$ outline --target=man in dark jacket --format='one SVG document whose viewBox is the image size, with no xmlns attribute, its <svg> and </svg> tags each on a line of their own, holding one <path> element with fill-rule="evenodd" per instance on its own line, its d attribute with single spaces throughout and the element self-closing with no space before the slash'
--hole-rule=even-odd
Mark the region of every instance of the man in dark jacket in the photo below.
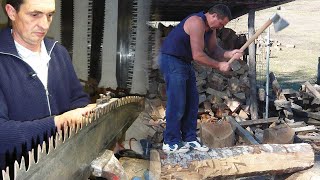
<svg viewBox="0 0 320 180">
<path fill-rule="evenodd" d="M 164 77 L 166 84 L 167 103 L 166 110 L 166 129 L 164 133 L 163 151 L 167 153 L 182 153 L 187 152 L 190 148 L 202 151 L 208 151 L 208 147 L 199 142 L 196 135 L 198 104 L 199 99 L 197 90 L 195 73 L 191 63 L 194 60 L 199 63 L 219 70 L 225 72 L 230 70 L 230 65 L 226 61 L 234 56 L 235 59 L 239 59 L 243 55 L 242 51 L 238 50 L 226 51 L 217 45 L 216 34 L 216 30 L 225 26 L 231 19 L 231 13 L 228 7 L 222 4 L 218 4 L 209 9 L 207 13 L 201 12 L 192 14 L 180 22 L 169 34 L 165 39 L 162 45 L 159 61 L 160 69 Z"/>
<path fill-rule="evenodd" d="M 15 157 L 20 158 L 23 150 L 31 150 L 33 145 L 41 144 L 57 131 L 65 126 L 76 126 L 81 124 L 83 115 L 92 109 L 95 105 L 88 105 L 89 101 L 87 94 L 83 92 L 83 89 L 74 71 L 69 54 L 65 48 L 56 42 L 49 39 L 45 38 L 47 32 L 52 21 L 52 17 L 55 11 L 55 0 L 7 0 L 5 10 L 11 22 L 12 28 L 3 29 L 0 33 L 0 142 L 0 170 L 5 168 L 9 164 L 5 164 L 5 159 Z"/>
</svg>

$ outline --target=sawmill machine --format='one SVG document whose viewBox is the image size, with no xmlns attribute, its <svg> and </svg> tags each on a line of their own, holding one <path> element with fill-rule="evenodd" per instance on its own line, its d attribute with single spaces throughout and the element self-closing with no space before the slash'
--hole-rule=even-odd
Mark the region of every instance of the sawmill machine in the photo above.
<svg viewBox="0 0 320 180">
<path fill-rule="evenodd" d="M 0 171 L 0 179 L 88 179 L 91 173 L 90 164 L 104 149 L 111 149 L 117 140 L 118 141 L 144 108 L 144 97 L 150 89 L 149 75 L 156 59 L 160 44 L 160 37 L 154 22 L 161 21 L 179 21 L 191 13 L 206 9 L 218 3 L 224 3 L 231 8 L 234 18 L 246 13 L 251 9 L 260 9 L 291 1 L 257 1 L 253 2 L 249 0 L 243 1 L 209 1 L 203 0 L 196 2 L 189 0 L 184 1 L 164 0 L 56 0 L 56 10 L 48 36 L 56 40 L 67 48 L 78 77 L 85 84 L 91 80 L 95 81 L 97 86 L 115 90 L 124 88 L 128 92 L 127 96 L 110 98 L 106 95 L 102 95 L 94 112 L 90 117 L 83 119 L 85 126 L 81 129 L 64 129 L 49 140 L 35 146 L 32 151 L 24 153 L 23 157 L 16 160 L 8 160 L 9 166 L 4 170 Z M 2 8 L 0 8 L 0 28 L 4 27 L 7 22 L 7 18 Z"/>
</svg>

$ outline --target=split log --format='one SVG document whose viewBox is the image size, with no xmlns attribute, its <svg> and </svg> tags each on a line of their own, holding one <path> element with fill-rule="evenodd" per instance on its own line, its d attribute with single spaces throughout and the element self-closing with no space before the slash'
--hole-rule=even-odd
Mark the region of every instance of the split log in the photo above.
<svg viewBox="0 0 320 180">
<path fill-rule="evenodd" d="M 201 123 L 200 132 L 200 137 L 202 142 L 210 148 L 214 148 L 229 147 L 234 145 L 235 143 L 235 133 L 233 128 L 229 122 L 227 121 L 222 121 L 214 123 L 210 122 L 206 123 Z"/>
<path fill-rule="evenodd" d="M 241 103 L 238 101 L 234 99 L 226 99 L 225 102 L 226 105 L 228 106 L 231 111 L 231 112 L 235 112 L 235 111 L 239 110 Z"/>
<path fill-rule="evenodd" d="M 190 177 L 196 177 L 197 179 L 216 178 L 221 177 L 225 178 L 230 177 L 241 177 L 251 175 L 267 174 L 267 173 L 275 175 L 277 174 L 292 173 L 312 167 L 314 163 L 314 152 L 310 144 L 304 143 L 298 144 L 283 144 L 285 145 L 275 144 L 254 145 L 248 146 L 236 146 L 232 147 L 211 149 L 207 152 L 191 151 L 190 153 L 182 154 L 170 154 L 160 161 L 162 164 L 161 177 L 166 178 L 166 177 L 178 179 L 190 179 Z"/>
<path fill-rule="evenodd" d="M 268 128 L 264 130 L 263 139 L 263 143 L 266 144 L 289 144 L 293 143 L 295 132 L 292 128 L 287 125 L 283 124 L 280 125 Z"/>
<path fill-rule="evenodd" d="M 306 89 L 315 97 L 311 104 L 315 104 L 319 105 L 320 103 L 320 94 L 308 81 L 306 82 L 305 83 Z"/>
<path fill-rule="evenodd" d="M 285 96 L 282 92 L 282 87 L 281 89 L 280 85 L 277 80 L 273 72 L 272 71 L 269 75 L 271 84 L 272 84 L 272 88 L 277 97 L 278 100 L 288 101 L 287 100 Z M 293 113 L 291 107 L 283 107 L 283 111 L 285 115 L 288 119 L 292 119 L 293 117 Z"/>
</svg>

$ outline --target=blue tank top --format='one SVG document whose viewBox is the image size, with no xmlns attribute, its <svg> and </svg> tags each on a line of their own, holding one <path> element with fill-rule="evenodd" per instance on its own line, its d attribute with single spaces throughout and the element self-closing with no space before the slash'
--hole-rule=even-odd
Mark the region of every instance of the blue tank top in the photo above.
<svg viewBox="0 0 320 180">
<path fill-rule="evenodd" d="M 188 62 L 190 62 L 193 60 L 190 41 L 190 36 L 185 32 L 183 27 L 185 22 L 189 17 L 193 16 L 197 16 L 201 17 L 204 22 L 206 23 L 206 17 L 203 12 L 198 12 L 200 13 L 195 13 L 190 15 L 181 21 L 168 35 L 165 39 L 163 43 L 160 52 L 166 54 L 171 55 Z M 209 38 L 212 33 L 212 31 L 208 31 L 210 32 L 206 32 L 204 37 L 205 45 L 206 46 L 208 42 Z"/>
</svg>

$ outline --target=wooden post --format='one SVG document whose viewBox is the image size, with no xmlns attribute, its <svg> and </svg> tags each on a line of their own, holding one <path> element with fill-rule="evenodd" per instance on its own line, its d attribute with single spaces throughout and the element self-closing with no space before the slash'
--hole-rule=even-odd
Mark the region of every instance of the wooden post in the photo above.
<svg viewBox="0 0 320 180">
<path fill-rule="evenodd" d="M 257 44 L 253 43 L 249 46 L 249 59 L 248 63 L 249 69 L 250 89 L 250 109 L 251 119 L 253 120 L 257 120 L 258 118 L 258 113 L 257 96 L 256 77 L 256 45 Z M 253 36 L 255 33 L 254 27 L 255 23 L 255 12 L 254 10 L 250 10 L 249 12 L 248 19 L 248 29 L 249 37 Z"/>
</svg>

